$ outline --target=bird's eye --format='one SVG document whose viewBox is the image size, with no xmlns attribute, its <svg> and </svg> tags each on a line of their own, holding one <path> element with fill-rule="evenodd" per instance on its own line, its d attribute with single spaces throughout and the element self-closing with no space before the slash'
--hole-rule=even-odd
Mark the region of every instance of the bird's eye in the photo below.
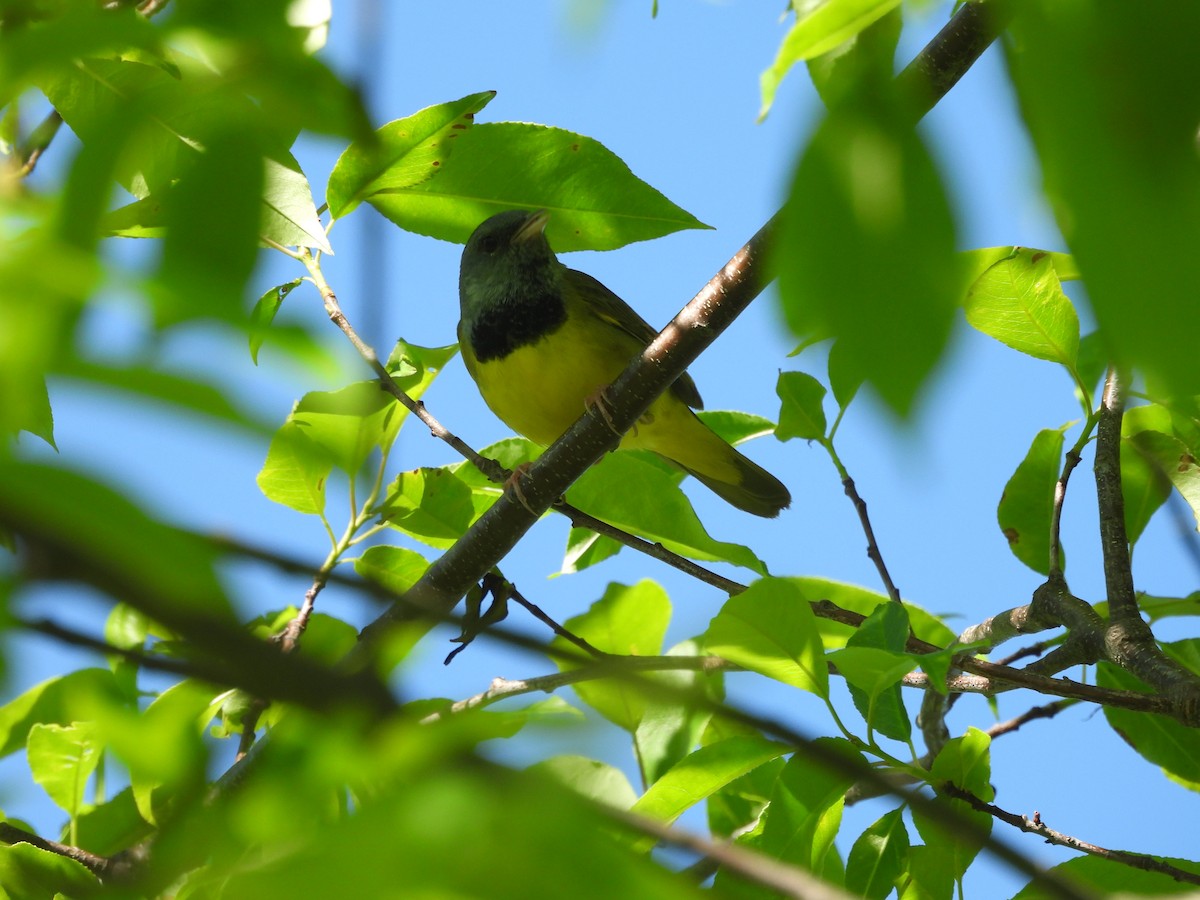
<svg viewBox="0 0 1200 900">
<path fill-rule="evenodd" d="M 499 243 L 498 239 L 493 236 L 487 236 L 482 239 L 480 245 L 481 251 L 487 254 L 492 254 L 498 249 Z"/>
</svg>

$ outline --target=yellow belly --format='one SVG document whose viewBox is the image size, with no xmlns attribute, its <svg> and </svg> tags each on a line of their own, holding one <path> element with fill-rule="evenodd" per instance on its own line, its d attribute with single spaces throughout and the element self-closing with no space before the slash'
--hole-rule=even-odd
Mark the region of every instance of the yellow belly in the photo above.
<svg viewBox="0 0 1200 900">
<path fill-rule="evenodd" d="M 557 331 L 496 360 L 479 364 L 464 341 L 462 355 L 488 406 L 506 425 L 543 447 L 553 443 L 585 412 L 589 398 L 595 398 L 599 391 L 612 383 L 641 349 L 632 337 L 592 320 L 583 328 L 573 315 Z M 687 467 L 734 483 L 739 475 L 732 462 L 734 451 L 699 421 L 685 403 L 670 391 L 656 399 L 635 429 L 625 435 L 620 447 L 653 450 Z"/>
</svg>

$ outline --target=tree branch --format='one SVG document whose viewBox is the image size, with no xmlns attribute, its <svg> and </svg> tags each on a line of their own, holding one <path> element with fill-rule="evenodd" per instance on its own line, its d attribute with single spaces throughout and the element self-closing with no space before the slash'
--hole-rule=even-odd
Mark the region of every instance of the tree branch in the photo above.
<svg viewBox="0 0 1200 900">
<path fill-rule="evenodd" d="M 1200 885 L 1200 875 L 1180 869 L 1168 863 L 1148 855 L 1104 848 L 1054 830 L 1045 825 L 1038 811 L 1030 818 L 1006 811 L 948 783 L 941 788 L 948 795 L 966 802 L 974 808 L 1023 831 L 1041 836 L 1049 843 L 1103 858 L 1145 871 L 1164 874 L 1179 882 Z"/>
</svg>

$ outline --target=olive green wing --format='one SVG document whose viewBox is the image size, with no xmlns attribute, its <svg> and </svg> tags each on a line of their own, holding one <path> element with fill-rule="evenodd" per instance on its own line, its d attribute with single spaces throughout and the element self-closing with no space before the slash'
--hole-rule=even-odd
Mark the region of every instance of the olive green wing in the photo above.
<svg viewBox="0 0 1200 900">
<path fill-rule="evenodd" d="M 571 286 L 587 303 L 589 311 L 605 323 L 629 335 L 642 347 L 648 345 L 659 333 L 651 326 L 629 305 L 595 278 L 580 271 L 567 269 L 567 278 Z M 703 409 L 703 402 L 693 379 L 685 372 L 673 384 L 671 390 L 681 400 L 692 408 Z"/>
</svg>

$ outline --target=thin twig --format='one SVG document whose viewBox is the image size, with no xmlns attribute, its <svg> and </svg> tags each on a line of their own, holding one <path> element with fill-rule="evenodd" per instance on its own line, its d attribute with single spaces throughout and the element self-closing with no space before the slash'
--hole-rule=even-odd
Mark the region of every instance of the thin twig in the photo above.
<svg viewBox="0 0 1200 900">
<path fill-rule="evenodd" d="M 579 647 L 586 652 L 598 657 L 604 657 L 610 655 L 595 647 L 583 638 L 571 632 L 557 622 L 540 608 L 527 599 L 515 586 L 511 586 L 510 598 L 523 607 L 536 618 L 548 626 L 557 635 Z"/>
<path fill-rule="evenodd" d="M 868 542 L 867 553 L 868 557 L 875 565 L 890 599 L 898 603 L 902 602 L 899 591 L 892 579 L 883 558 L 879 547 L 868 515 L 867 504 L 858 493 L 853 479 L 846 474 L 842 482 L 846 494 L 851 500 L 858 514 L 863 530 Z"/>
<path fill-rule="evenodd" d="M 1139 870 L 1164 874 L 1180 882 L 1200 885 L 1200 875 L 1176 867 L 1153 856 L 1120 850 L 1114 850 L 1101 847 L 1052 829 L 1045 825 L 1039 813 L 1035 811 L 1032 818 L 1010 812 L 982 800 L 968 792 L 948 784 L 942 787 L 948 795 L 966 802 L 974 808 L 1023 831 L 1041 836 L 1048 843 L 1064 847 L 1126 865 Z"/>
<path fill-rule="evenodd" d="M 1072 472 L 1082 459 L 1077 447 L 1073 447 L 1066 453 L 1062 470 L 1055 486 L 1053 499 L 1049 545 L 1049 574 L 1051 578 L 1062 577 L 1062 552 L 1060 536 L 1061 516 L 1069 479 Z"/>
<path fill-rule="evenodd" d="M 1078 702 L 1074 700 L 1062 699 L 1051 703 L 1031 708 L 1024 713 L 1008 720 L 994 725 L 987 729 L 986 734 L 993 739 L 1002 735 L 1012 733 L 1020 729 L 1023 725 L 1035 720 L 1055 717 L 1059 713 Z"/>
</svg>

